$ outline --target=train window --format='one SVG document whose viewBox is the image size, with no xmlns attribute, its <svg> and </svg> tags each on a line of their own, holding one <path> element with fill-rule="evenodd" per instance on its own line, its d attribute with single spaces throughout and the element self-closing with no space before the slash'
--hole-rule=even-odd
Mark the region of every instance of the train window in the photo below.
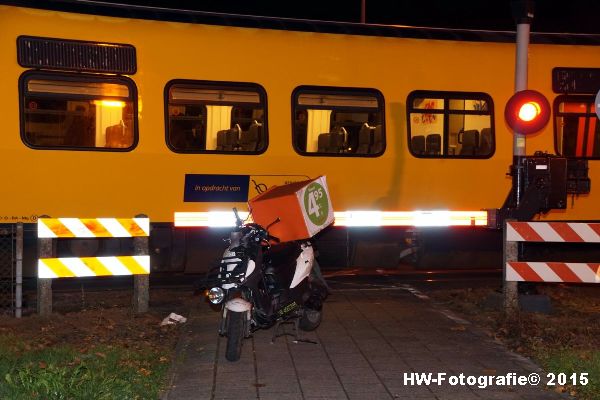
<svg viewBox="0 0 600 400">
<path fill-rule="evenodd" d="M 587 96 L 562 95 L 555 99 L 553 108 L 554 112 L 554 134 L 557 154 L 568 157 L 593 158 L 600 158 L 600 124 L 594 110 L 594 96 Z"/>
<path fill-rule="evenodd" d="M 166 104 L 166 142 L 170 149 L 179 153 L 210 153 L 257 154 L 265 151 L 267 147 L 266 106 L 266 94 L 263 88 L 255 84 L 222 82 L 192 81 L 176 80 L 168 83 L 165 90 Z"/>
<path fill-rule="evenodd" d="M 384 100 L 382 94 L 374 89 L 362 89 L 304 86 L 295 89 L 293 95 L 293 145 L 298 153 L 304 155 L 346 156 L 379 156 L 385 151 L 384 107 Z"/>
<path fill-rule="evenodd" d="M 21 99 L 21 135 L 24 142 L 31 147 L 39 149 L 104 150 L 114 150 L 118 151 L 131 150 L 137 142 L 136 93 L 134 82 L 126 78 L 96 75 L 43 73 L 30 71 L 23 74 L 20 81 Z"/>
<path fill-rule="evenodd" d="M 409 94 L 407 101 L 407 115 L 409 148 L 411 153 L 416 157 L 463 158 L 490 158 L 495 151 L 495 136 L 493 118 L 493 103 L 491 97 L 485 93 L 462 92 L 416 91 Z"/>
</svg>

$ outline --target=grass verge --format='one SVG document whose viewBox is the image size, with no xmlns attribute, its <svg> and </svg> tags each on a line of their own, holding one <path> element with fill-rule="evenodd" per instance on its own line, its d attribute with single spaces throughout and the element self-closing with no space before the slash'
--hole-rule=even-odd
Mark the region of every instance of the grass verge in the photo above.
<svg viewBox="0 0 600 400">
<path fill-rule="evenodd" d="M 551 371 L 555 373 L 559 391 L 567 391 L 579 399 L 586 400 L 600 400 L 600 351 L 591 352 L 583 351 L 564 350 L 562 351 L 552 351 L 547 354 L 540 354 L 538 358 L 546 371 Z M 585 385 L 582 384 L 582 380 L 587 378 L 587 380 Z"/>
<path fill-rule="evenodd" d="M 169 354 L 157 353 L 156 348 L 139 348 L 134 350 L 118 346 L 105 345 L 101 346 L 92 346 L 83 349 L 68 345 L 37 348 L 12 334 L 0 335 L 0 399 L 88 399 L 92 400 L 133 399 L 156 399 L 165 380 L 168 369 Z"/>
</svg>

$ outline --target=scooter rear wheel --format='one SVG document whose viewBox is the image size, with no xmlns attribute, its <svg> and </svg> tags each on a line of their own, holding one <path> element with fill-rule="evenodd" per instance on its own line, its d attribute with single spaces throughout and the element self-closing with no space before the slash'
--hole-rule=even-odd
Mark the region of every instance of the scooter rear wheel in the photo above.
<svg viewBox="0 0 600 400">
<path fill-rule="evenodd" d="M 320 325 L 322 318 L 322 310 L 316 310 L 305 308 L 301 317 L 299 321 L 299 328 L 304 331 L 311 331 L 316 329 Z"/>
<path fill-rule="evenodd" d="M 229 310 L 227 313 L 227 341 L 225 358 L 229 361 L 238 361 L 241 355 L 242 343 L 244 336 L 246 316 L 246 312 L 234 312 Z"/>
</svg>

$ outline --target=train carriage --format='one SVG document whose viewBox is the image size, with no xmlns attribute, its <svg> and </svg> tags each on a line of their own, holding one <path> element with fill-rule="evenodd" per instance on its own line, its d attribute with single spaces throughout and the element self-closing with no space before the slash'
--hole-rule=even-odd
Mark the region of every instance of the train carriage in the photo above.
<svg viewBox="0 0 600 400">
<path fill-rule="evenodd" d="M 504 106 L 514 92 L 515 34 L 508 32 L 470 31 L 302 21 L 114 5 L 103 3 L 0 1 L 1 96 L 3 178 L 0 217 L 2 223 L 33 223 L 39 216 L 66 217 L 129 217 L 146 213 L 152 222 L 153 268 L 158 271 L 201 272 L 218 252 L 222 230 L 209 227 L 222 225 L 223 213 L 235 206 L 245 210 L 247 200 L 271 186 L 326 175 L 338 226 L 320 235 L 322 254 L 338 266 L 393 263 L 412 249 L 404 240 L 415 232 L 468 252 L 499 250 L 499 235 L 488 230 L 485 210 L 501 207 L 512 184 L 506 174 L 512 161 L 513 136 L 503 118 Z M 600 56 L 598 35 L 533 34 L 529 51 L 529 86 L 541 92 L 553 103 L 552 120 L 541 132 L 527 137 L 527 154 L 539 150 L 589 161 L 589 178 L 594 181 L 600 178 L 600 130 L 593 107 Z M 599 195 L 594 190 L 570 203 L 565 210 L 552 211 L 543 218 L 598 220 Z M 79 255 L 113 251 L 128 244 L 73 242 L 58 251 Z M 587 73 L 588 86 L 569 84 L 570 71 Z M 175 227 L 187 224 L 205 226 L 190 228 Z M 34 254 L 34 239 L 26 247 Z M 35 274 L 33 261 L 29 273 Z"/>
</svg>

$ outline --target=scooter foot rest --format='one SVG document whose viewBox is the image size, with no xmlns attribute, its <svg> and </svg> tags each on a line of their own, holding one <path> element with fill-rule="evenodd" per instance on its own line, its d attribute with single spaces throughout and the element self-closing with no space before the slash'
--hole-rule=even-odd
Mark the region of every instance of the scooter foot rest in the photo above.
<svg viewBox="0 0 600 400">
<path fill-rule="evenodd" d="M 312 340 L 306 339 L 301 338 L 299 332 L 300 332 L 299 325 L 299 316 L 292 321 L 291 320 L 279 321 L 276 324 L 274 328 L 274 333 L 272 337 L 271 344 L 273 344 L 276 338 L 283 336 L 294 336 L 293 343 L 303 343 L 318 344 L 318 342 Z M 283 333 L 278 333 L 280 326 L 287 324 L 294 324 L 294 333 L 285 332 L 285 327 Z"/>
</svg>

